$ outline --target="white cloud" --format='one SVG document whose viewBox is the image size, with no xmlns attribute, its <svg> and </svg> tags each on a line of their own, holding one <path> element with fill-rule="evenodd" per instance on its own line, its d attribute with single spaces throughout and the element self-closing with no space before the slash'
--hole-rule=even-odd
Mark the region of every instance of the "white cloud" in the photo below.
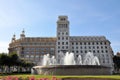
<svg viewBox="0 0 120 80">
<path fill-rule="evenodd" d="M 7 53 L 8 51 L 8 47 L 9 43 L 4 41 L 0 41 L 0 53 L 4 52 Z"/>
</svg>

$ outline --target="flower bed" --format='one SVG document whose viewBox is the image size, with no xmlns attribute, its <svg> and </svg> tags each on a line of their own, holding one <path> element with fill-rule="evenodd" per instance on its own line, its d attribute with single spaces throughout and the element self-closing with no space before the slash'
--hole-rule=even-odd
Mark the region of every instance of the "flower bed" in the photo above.
<svg viewBox="0 0 120 80">
<path fill-rule="evenodd" d="M 62 80 L 58 78 L 53 76 L 52 78 L 35 78 L 34 76 L 30 77 L 25 77 L 27 78 L 13 76 L 6 76 L 8 77 L 4 77 L 0 79 L 1 80 Z"/>
</svg>

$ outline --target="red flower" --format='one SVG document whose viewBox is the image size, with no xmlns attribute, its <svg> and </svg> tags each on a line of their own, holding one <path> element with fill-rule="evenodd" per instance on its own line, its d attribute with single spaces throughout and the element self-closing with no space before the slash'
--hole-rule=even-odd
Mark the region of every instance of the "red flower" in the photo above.
<svg viewBox="0 0 120 80">
<path fill-rule="evenodd" d="M 35 78 L 33 77 L 28 80 L 35 80 Z"/>
</svg>

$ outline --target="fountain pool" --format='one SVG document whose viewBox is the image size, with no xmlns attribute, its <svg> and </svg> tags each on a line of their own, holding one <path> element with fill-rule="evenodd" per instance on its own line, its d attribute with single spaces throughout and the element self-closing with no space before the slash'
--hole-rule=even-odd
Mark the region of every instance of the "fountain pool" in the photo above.
<svg viewBox="0 0 120 80">
<path fill-rule="evenodd" d="M 53 55 L 51 58 L 49 54 L 44 55 L 42 63 L 42 66 L 35 66 L 31 69 L 31 73 L 33 74 L 37 74 L 52 75 L 50 74 L 55 75 L 107 75 L 112 74 L 111 69 L 110 67 L 100 65 L 100 64 L 99 60 L 97 56 L 94 56 L 94 54 L 90 52 L 88 52 L 83 58 L 81 55 L 77 55 L 77 57 L 73 54 L 75 53 L 67 53 L 69 52 L 64 53 L 60 52 L 60 54 L 59 52 L 57 57 L 56 59 Z"/>
</svg>

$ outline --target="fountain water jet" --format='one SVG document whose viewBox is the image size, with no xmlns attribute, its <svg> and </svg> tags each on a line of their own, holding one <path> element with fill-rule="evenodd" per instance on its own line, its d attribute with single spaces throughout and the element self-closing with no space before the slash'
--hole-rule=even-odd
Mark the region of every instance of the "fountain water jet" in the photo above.
<svg viewBox="0 0 120 80">
<path fill-rule="evenodd" d="M 82 58 L 80 54 L 77 59 L 77 63 L 78 65 L 82 65 Z"/>
<path fill-rule="evenodd" d="M 83 65 L 100 65 L 99 59 L 95 56 L 92 54 L 94 53 L 88 52 L 85 56 L 84 58 Z"/>
<path fill-rule="evenodd" d="M 89 52 L 85 55 L 84 59 L 82 59 L 81 55 L 78 55 L 78 58 L 77 56 L 75 60 L 75 56 L 74 53 L 70 53 L 66 52 L 64 55 L 61 51 L 59 54 L 59 58 L 57 59 L 56 60 L 54 56 L 53 56 L 50 58 L 49 54 L 44 55 L 43 60 L 43 64 L 44 66 L 53 65 L 100 65 L 99 60 L 96 56 L 93 55 L 93 53 Z"/>
<path fill-rule="evenodd" d="M 112 74 L 111 69 L 112 68 L 100 65 L 99 59 L 95 56 L 94 55 L 93 53 L 89 52 L 83 57 L 80 56 L 82 55 L 78 55 L 77 57 L 73 54 L 75 53 L 64 53 L 60 52 L 59 54 L 58 52 L 58 58 L 56 59 L 53 55 L 51 58 L 49 54 L 45 55 L 44 54 L 42 66 L 36 66 L 32 68 L 32 73 L 35 74 L 44 74 L 51 75 L 49 74 L 58 75 L 107 75 Z"/>
</svg>

